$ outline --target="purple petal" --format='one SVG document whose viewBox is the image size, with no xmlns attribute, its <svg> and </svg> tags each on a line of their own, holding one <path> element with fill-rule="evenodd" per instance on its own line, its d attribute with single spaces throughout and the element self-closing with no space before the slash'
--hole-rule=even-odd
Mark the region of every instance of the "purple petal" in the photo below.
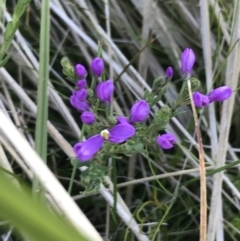
<svg viewBox="0 0 240 241">
<path fill-rule="evenodd" d="M 86 100 L 87 96 L 87 90 L 85 89 L 79 89 L 81 90 L 73 91 L 71 96 L 70 97 L 70 102 L 72 106 L 76 108 L 76 109 L 80 111 L 84 111 L 89 109 L 89 105 Z"/>
<path fill-rule="evenodd" d="M 104 138 L 99 134 L 91 137 L 87 140 L 83 142 L 80 142 L 74 145 L 73 149 L 75 154 L 76 154 L 78 160 L 83 161 L 87 161 L 93 158 L 94 155 L 99 151 L 102 146 L 104 142 Z"/>
<path fill-rule="evenodd" d="M 132 106 L 130 113 L 130 123 L 141 122 L 145 121 L 148 117 L 150 112 L 150 107 L 148 103 L 144 100 L 141 100 L 137 102 Z"/>
<path fill-rule="evenodd" d="M 195 62 L 195 55 L 192 49 L 188 48 L 186 48 L 183 52 L 181 56 L 181 70 L 182 74 L 189 73 L 187 74 L 191 74 L 192 73 L 192 69 Z"/>
<path fill-rule="evenodd" d="M 77 99 L 73 97 L 75 96 L 71 96 L 70 98 L 70 102 L 73 107 L 80 111 L 85 111 L 89 109 L 90 107 L 90 105 L 85 101 L 80 101 Z"/>
<path fill-rule="evenodd" d="M 103 58 L 97 57 L 91 62 L 91 69 L 94 74 L 99 77 L 101 76 L 104 68 L 104 63 L 102 59 Z"/>
<path fill-rule="evenodd" d="M 84 66 L 80 64 L 77 64 L 75 67 L 75 72 L 77 76 L 81 77 L 85 77 L 87 74 L 87 72 Z"/>
<path fill-rule="evenodd" d="M 82 89 L 86 87 L 87 83 L 86 79 L 81 79 L 83 80 L 78 80 L 76 86 L 80 89 Z"/>
<path fill-rule="evenodd" d="M 88 111 L 84 111 L 81 115 L 80 117 L 82 122 L 88 125 L 92 125 L 94 123 L 95 119 L 95 117 L 93 113 Z"/>
<path fill-rule="evenodd" d="M 118 116 L 116 117 L 117 121 L 117 124 L 129 124 L 129 123 L 126 117 L 122 116 Z"/>
<path fill-rule="evenodd" d="M 118 144 L 123 142 L 132 137 L 135 133 L 135 129 L 132 125 L 128 124 L 119 124 L 115 126 L 109 131 L 110 133 L 109 141 L 113 143 Z"/>
<path fill-rule="evenodd" d="M 209 97 L 206 95 L 204 95 L 197 91 L 198 92 L 194 92 L 193 95 L 193 100 L 196 107 L 201 107 L 210 105 L 209 104 Z"/>
<path fill-rule="evenodd" d="M 81 101 L 85 101 L 86 99 L 88 94 L 86 89 L 79 89 L 81 90 L 75 91 L 75 95 L 78 100 Z"/>
<path fill-rule="evenodd" d="M 169 67 L 167 68 L 165 73 L 166 77 L 171 78 L 172 78 L 173 74 L 173 71 L 172 67 Z"/>
<path fill-rule="evenodd" d="M 71 96 L 72 96 L 78 100 L 81 101 L 85 101 L 87 97 L 88 94 L 86 89 L 81 89 L 79 90 L 75 90 L 73 91 Z"/>
<path fill-rule="evenodd" d="M 230 87 L 226 86 L 222 86 L 222 87 L 217 88 L 213 90 L 208 94 L 210 102 L 210 103 L 212 102 L 223 101 L 229 98 L 232 94 L 232 89 Z"/>
<path fill-rule="evenodd" d="M 111 102 L 111 98 L 114 91 L 114 85 L 112 80 L 108 80 L 104 82 L 101 82 L 97 85 L 96 90 L 97 97 L 102 101 L 109 103 Z"/>
<path fill-rule="evenodd" d="M 166 133 L 168 134 L 159 135 L 157 138 L 157 144 L 164 149 L 171 149 L 176 142 L 176 139 L 174 135 L 170 133 Z"/>
</svg>

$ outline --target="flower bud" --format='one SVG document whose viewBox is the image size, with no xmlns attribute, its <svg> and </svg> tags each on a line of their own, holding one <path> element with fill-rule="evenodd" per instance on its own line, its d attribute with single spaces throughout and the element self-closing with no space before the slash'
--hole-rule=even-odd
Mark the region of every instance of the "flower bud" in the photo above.
<svg viewBox="0 0 240 241">
<path fill-rule="evenodd" d="M 76 86 L 80 89 L 81 89 L 85 88 L 87 84 L 86 79 L 81 79 L 83 80 L 78 80 Z"/>
<path fill-rule="evenodd" d="M 75 72 L 77 76 L 81 77 L 85 77 L 87 74 L 87 72 L 84 66 L 80 64 L 77 64 L 75 67 Z"/>
<path fill-rule="evenodd" d="M 70 65 L 70 61 L 69 60 L 67 57 L 64 57 L 62 58 L 60 64 L 61 62 L 62 67 Z"/>
<path fill-rule="evenodd" d="M 70 102 L 72 106 L 76 108 L 76 109 L 80 111 L 84 111 L 89 109 L 89 105 L 86 99 L 87 97 L 87 90 L 85 89 L 80 89 L 82 90 L 74 91 L 73 91 L 71 96 L 70 97 Z"/>
<path fill-rule="evenodd" d="M 200 93 L 200 92 L 197 91 L 193 93 L 193 100 L 196 107 L 201 107 L 210 105 L 209 104 L 209 97 Z"/>
<path fill-rule="evenodd" d="M 166 133 L 168 134 L 159 135 L 157 138 L 157 144 L 164 149 L 171 149 L 176 142 L 176 139 L 174 135 L 170 133 Z"/>
<path fill-rule="evenodd" d="M 113 94 L 114 90 L 114 85 L 112 80 L 108 80 L 104 82 L 101 82 L 97 85 L 96 90 L 96 94 L 99 100 L 109 103 L 110 103 L 112 94 Z"/>
<path fill-rule="evenodd" d="M 182 74 L 186 74 L 191 75 L 193 66 L 195 62 L 195 55 L 192 49 L 188 48 L 186 48 L 183 52 L 181 56 L 181 70 Z"/>
<path fill-rule="evenodd" d="M 115 119 L 117 118 L 114 116 L 109 115 L 108 117 L 107 115 L 107 121 L 110 123 L 108 124 L 115 125 L 119 122 Z"/>
<path fill-rule="evenodd" d="M 103 58 L 97 57 L 91 62 L 91 69 L 94 74 L 99 77 L 101 76 L 104 68 L 104 63 L 102 59 Z"/>
<path fill-rule="evenodd" d="M 172 78 L 173 74 L 173 70 L 172 67 L 168 67 L 166 70 L 165 74 L 167 78 Z"/>
<path fill-rule="evenodd" d="M 229 98 L 232 94 L 232 89 L 230 87 L 226 86 L 222 86 L 222 87 L 217 88 L 211 91 L 208 95 L 210 103 L 213 102 L 223 101 Z"/>
<path fill-rule="evenodd" d="M 93 113 L 88 111 L 84 111 L 81 115 L 80 117 L 82 122 L 88 125 L 92 125 L 94 123 L 95 119 L 95 117 Z"/>
<path fill-rule="evenodd" d="M 137 102 L 132 106 L 130 113 L 130 123 L 140 122 L 144 122 L 148 117 L 150 112 L 150 108 L 148 103 L 144 100 L 141 100 Z"/>
</svg>

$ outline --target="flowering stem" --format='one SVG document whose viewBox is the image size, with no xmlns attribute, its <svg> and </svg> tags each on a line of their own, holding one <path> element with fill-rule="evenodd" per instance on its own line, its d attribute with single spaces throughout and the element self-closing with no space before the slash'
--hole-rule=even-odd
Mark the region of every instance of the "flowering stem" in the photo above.
<svg viewBox="0 0 240 241">
<path fill-rule="evenodd" d="M 197 136 L 199 148 L 199 152 L 200 174 L 200 241 L 206 241 L 207 227 L 207 199 L 206 184 L 205 165 L 204 157 L 204 153 L 201 135 L 199 124 L 199 122 L 195 106 L 193 100 L 191 86 L 191 82 L 192 81 L 188 80 L 188 87 L 190 100 L 194 118 Z"/>
<path fill-rule="evenodd" d="M 113 211 L 115 215 L 116 218 L 117 212 L 117 174 L 116 161 L 113 157 L 112 159 L 112 161 L 113 173 L 112 171 L 113 177 L 113 196 L 114 200 Z"/>
<path fill-rule="evenodd" d="M 75 176 L 78 165 L 79 164 L 75 161 L 73 164 L 73 168 L 70 181 L 68 189 L 68 193 L 70 194 L 72 190 L 73 183 Z M 80 138 L 80 141 L 84 140 L 83 139 L 85 127 L 85 124 L 83 124 Z"/>
</svg>

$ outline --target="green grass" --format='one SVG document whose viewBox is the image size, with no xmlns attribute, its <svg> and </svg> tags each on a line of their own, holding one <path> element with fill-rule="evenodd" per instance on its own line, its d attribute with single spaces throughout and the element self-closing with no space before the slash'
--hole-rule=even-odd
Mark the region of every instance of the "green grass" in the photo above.
<svg viewBox="0 0 240 241">
<path fill-rule="evenodd" d="M 179 145 L 170 151 L 163 151 L 155 147 L 149 148 L 149 157 L 140 153 L 131 157 L 124 156 L 116 160 L 116 184 L 127 183 L 117 190 L 123 201 L 118 198 L 118 205 L 126 211 L 125 217 L 106 210 L 110 202 L 107 198 L 108 190 L 102 189 L 99 193 L 88 195 L 82 194 L 84 188 L 80 183 L 80 169 L 76 169 L 76 175 L 72 175 L 72 167 L 70 159 L 74 157 L 71 146 L 79 140 L 82 128 L 78 113 L 70 104 L 68 99 L 74 86 L 73 82 L 66 79 L 62 72 L 61 58 L 67 56 L 72 64 L 83 63 L 89 71 L 90 60 L 97 56 L 98 40 L 102 45 L 106 68 L 105 77 L 110 78 L 109 65 L 114 69 L 111 77 L 115 82 L 115 102 L 112 107 L 112 113 L 128 116 L 130 108 L 136 99 L 143 99 L 144 89 L 150 90 L 153 80 L 158 76 L 164 75 L 165 69 L 169 66 L 174 67 L 174 75 L 167 94 L 163 95 L 162 102 L 169 103 L 176 99 L 181 87 L 179 59 L 183 48 L 190 47 L 196 52 L 196 60 L 193 76 L 201 81 L 200 91 L 206 93 L 211 86 L 216 87 L 226 84 L 238 88 L 239 66 L 238 68 L 239 10 L 238 1 L 209 1 L 210 7 L 203 8 L 204 1 L 148 1 L 143 8 L 138 0 L 124 1 L 61 1 L 59 6 L 52 0 L 49 8 L 49 1 L 42 1 L 41 10 L 36 1 L 0 1 L 0 18 L 5 28 L 0 30 L 0 65 L 4 65 L 0 70 L 0 79 L 6 82 L 7 92 L 1 91 L 0 100 L 14 123 L 48 166 L 64 187 L 70 192 L 83 212 L 105 240 L 118 241 L 142 240 L 134 235 L 133 226 L 128 226 L 126 220 L 131 220 L 130 212 L 143 232 L 152 241 L 194 241 L 199 239 L 199 184 L 197 171 L 174 175 L 180 171 L 196 168 L 198 163 L 195 131 L 190 106 L 183 107 L 184 114 L 179 115 L 171 121 L 167 129 L 177 135 Z M 209 215 L 214 219 L 220 220 L 219 214 L 214 213 L 210 202 L 215 200 L 212 196 L 213 182 L 217 177 L 216 173 L 224 173 L 223 184 L 220 189 L 221 193 L 223 226 L 219 226 L 217 241 L 240 240 L 240 228 L 239 219 L 236 215 L 239 211 L 239 168 L 237 164 L 239 159 L 239 94 L 237 90 L 235 103 L 218 104 L 213 107 L 199 110 L 199 115 L 207 166 L 212 166 L 207 175 Z M 43 184 L 26 174 L 27 166 L 20 165 L 13 153 L 19 156 L 18 152 L 8 149 L 9 144 L 2 144 L 6 159 L 12 169 L 15 176 L 33 186 L 35 191 Z M 21 217 L 17 215 L 17 209 L 12 208 L 12 217 L 9 210 L 1 216 L 2 220 L 8 220 L 23 233 L 25 229 L 20 225 L 22 217 L 30 218 L 32 200 L 26 198 L 27 205 L 23 208 L 21 204 L 26 201 L 20 193 L 18 198 L 12 196 L 22 210 Z M 201 21 L 200 9 L 209 12 L 209 22 Z M 104 2 L 110 3 L 110 20 L 106 17 Z M 8 24 L 4 12 L 4 3 L 13 21 Z M 108 32 L 106 26 L 108 20 L 111 27 L 111 38 L 107 39 Z M 60 226 L 59 235 L 66 230 L 68 236 L 70 228 Z M 16 232 L 11 238 L 15 241 L 23 238 Z M 8 210 L 6 203 L 0 202 L 0 210 Z M 50 224 L 49 216 L 44 216 L 46 223 L 41 225 Z M 38 106 L 37 115 L 32 106 L 33 102 Z M 162 107 L 159 103 L 152 111 L 156 112 Z M 40 234 L 40 225 L 32 234 Z M 47 126 L 47 120 L 51 121 L 54 128 Z M 90 73 L 87 78 L 89 87 L 91 84 Z M 206 59 L 211 62 L 211 68 L 206 65 Z M 5 169 L 0 155 L 0 165 Z M 164 178 L 155 180 L 162 173 Z M 24 92 L 31 100 L 24 98 Z M 109 183 L 103 183 L 109 189 Z M 129 210 L 124 209 L 125 202 Z M 112 173 L 110 179 L 115 180 Z M 210 38 L 206 37 L 207 30 Z M 144 67 L 139 66 L 143 61 Z M 134 185 L 129 181 L 134 180 Z M 214 241 L 211 237 L 208 241 Z"/>
</svg>

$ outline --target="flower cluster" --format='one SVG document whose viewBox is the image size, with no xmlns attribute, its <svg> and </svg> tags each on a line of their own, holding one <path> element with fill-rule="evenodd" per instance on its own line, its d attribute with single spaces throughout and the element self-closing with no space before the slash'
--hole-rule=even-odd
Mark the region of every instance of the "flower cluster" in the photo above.
<svg viewBox="0 0 240 241">
<path fill-rule="evenodd" d="M 232 89 L 228 86 L 222 86 L 220 87 L 215 89 L 206 95 L 203 94 L 197 91 L 193 93 L 193 97 L 194 103 L 196 107 L 205 107 L 209 105 L 210 103 L 215 102 L 221 102 L 228 99 L 232 94 Z"/>
<path fill-rule="evenodd" d="M 94 123 L 95 119 L 95 115 L 90 111 L 91 107 L 87 99 L 88 95 L 87 86 L 87 82 L 85 78 L 87 77 L 87 72 L 86 68 L 82 65 L 78 63 L 75 67 L 75 73 L 76 75 L 79 79 L 76 84 L 77 90 L 73 91 L 71 96 L 70 97 L 70 101 L 71 105 L 79 111 L 81 112 L 81 114 L 80 118 L 83 123 L 88 125 L 92 125 Z M 109 103 L 114 90 L 114 86 L 112 80 L 107 80 L 107 81 L 99 83 L 96 88 L 96 94 L 99 99 L 100 100 L 104 102 Z M 100 78 L 102 74 L 104 69 L 104 63 L 102 59 L 98 57 L 92 61 L 91 65 L 91 69 L 94 75 Z"/>
<path fill-rule="evenodd" d="M 160 77 L 154 80 L 152 93 L 145 92 L 144 99 L 138 101 L 132 106 L 128 117 L 122 116 L 109 116 L 109 108 L 114 90 L 114 84 L 112 80 L 103 80 L 104 63 L 101 57 L 95 57 L 89 66 L 93 75 L 93 80 L 100 82 L 96 85 L 93 81 L 90 90 L 87 86 L 87 82 L 86 78 L 88 73 L 85 67 L 81 64 L 77 64 L 74 69 L 75 75 L 78 79 L 76 83 L 76 89 L 72 93 L 70 100 L 71 105 L 81 113 L 80 118 L 83 123 L 90 126 L 92 136 L 86 140 L 76 143 L 73 148 L 75 154 L 79 161 L 90 161 L 104 146 L 104 150 L 110 146 L 106 143 L 116 144 L 120 146 L 132 138 L 132 143 L 138 143 L 146 145 L 150 145 L 155 142 L 164 149 L 169 149 L 173 147 L 176 142 L 176 137 L 170 133 L 154 136 L 157 131 L 164 130 L 171 117 L 175 115 L 175 111 L 179 106 L 189 103 L 188 91 L 186 91 L 186 82 L 183 82 L 182 90 L 172 109 L 166 106 L 154 115 L 150 125 L 146 126 L 144 123 L 149 116 L 151 107 L 157 103 L 166 91 L 167 85 L 173 76 L 174 70 L 170 65 L 165 72 L 165 78 Z M 186 47 L 181 56 L 181 71 L 183 79 L 190 79 L 191 83 L 197 83 L 192 88 L 194 92 L 193 99 L 196 107 L 208 106 L 211 102 L 222 101 L 230 97 L 232 93 L 232 89 L 226 85 L 215 89 L 206 95 L 196 91 L 199 86 L 199 81 L 191 77 L 192 71 L 195 61 L 195 55 L 192 49 Z M 105 107 L 101 111 L 105 110 L 108 124 L 96 121 L 96 116 L 99 110 L 97 102 L 101 104 Z M 158 126 L 155 130 L 153 126 Z M 101 134 L 93 134 L 97 132 Z"/>
<path fill-rule="evenodd" d="M 177 109 L 182 106 L 190 104 L 189 91 L 188 87 L 190 82 L 193 95 L 193 99 L 196 107 L 202 107 L 207 106 L 213 102 L 223 101 L 229 98 L 232 93 L 232 89 L 226 85 L 215 89 L 206 95 L 199 92 L 200 82 L 198 79 L 191 77 L 196 58 L 194 52 L 191 48 L 186 48 L 181 55 L 181 77 L 183 81 L 179 94 L 175 100 L 163 106 L 152 114 L 149 119 L 151 108 L 156 106 L 162 98 L 168 92 L 168 87 L 174 75 L 174 70 L 170 65 L 165 72 L 165 76 L 159 76 L 154 79 L 151 92 L 145 89 L 143 99 L 136 101 L 132 106 L 129 112 L 129 116 L 114 116 L 114 113 L 110 112 L 110 105 L 115 88 L 112 80 L 105 78 L 103 58 L 98 57 L 94 58 L 90 65 L 91 78 L 92 80 L 90 88 L 87 79 L 89 73 L 82 64 L 77 64 L 74 68 L 66 58 L 62 59 L 63 72 L 67 77 L 67 79 L 75 82 L 76 86 L 70 97 L 70 102 L 72 106 L 80 112 L 80 118 L 83 124 L 82 133 L 88 137 L 85 141 L 81 141 L 72 146 L 77 160 L 89 166 L 81 175 L 81 181 L 87 191 L 97 190 L 103 181 L 108 169 L 104 164 L 106 159 L 110 157 L 118 159 L 120 154 L 131 155 L 135 152 L 148 153 L 148 147 L 152 147 L 155 145 L 164 149 L 171 149 L 176 143 L 176 137 L 172 133 L 158 134 L 165 130 L 171 118 L 181 113 Z M 93 159 L 96 161 L 84 163 Z"/>
<path fill-rule="evenodd" d="M 116 116 L 115 125 L 99 132 L 101 134 L 96 134 L 84 141 L 76 143 L 73 148 L 75 154 L 79 161 L 87 161 L 92 159 L 95 155 L 103 147 L 104 143 L 121 144 L 125 142 L 136 135 L 136 124 L 145 122 L 150 114 L 150 104 L 145 100 L 138 100 L 131 108 L 129 117 L 120 116 Z M 87 83 L 86 78 L 88 73 L 85 67 L 78 63 L 75 67 L 75 73 L 78 78 L 76 85 L 77 89 L 73 91 L 70 100 L 71 105 L 78 110 L 81 114 L 80 118 L 83 123 L 87 125 L 97 125 L 95 115 L 97 114 L 93 112 L 92 107 L 88 97 L 89 90 L 87 88 Z M 100 81 L 95 88 L 95 95 L 99 101 L 108 105 L 111 101 L 112 95 L 114 91 L 114 85 L 112 80 L 107 80 L 105 81 Z M 164 134 L 156 136 L 155 142 L 164 149 L 171 149 L 176 142 L 176 137 L 172 134 Z M 104 68 L 104 62 L 100 57 L 96 57 L 91 63 L 90 67 L 94 78 L 98 80 L 102 75 Z M 166 71 L 166 78 L 171 79 L 173 75 L 173 71 L 172 67 L 168 67 Z"/>
<path fill-rule="evenodd" d="M 215 102 L 219 102 L 223 101 L 227 99 L 231 96 L 232 92 L 231 88 L 227 86 L 223 86 L 212 90 L 209 94 L 205 95 L 197 91 L 193 93 L 193 97 L 194 103 L 196 107 L 205 107 L 209 105 L 210 103 Z M 191 75 L 193 66 L 195 62 L 195 55 L 192 49 L 188 48 L 186 48 L 183 52 L 181 56 L 181 70 L 182 74 L 187 76 L 188 79 Z"/>
</svg>

